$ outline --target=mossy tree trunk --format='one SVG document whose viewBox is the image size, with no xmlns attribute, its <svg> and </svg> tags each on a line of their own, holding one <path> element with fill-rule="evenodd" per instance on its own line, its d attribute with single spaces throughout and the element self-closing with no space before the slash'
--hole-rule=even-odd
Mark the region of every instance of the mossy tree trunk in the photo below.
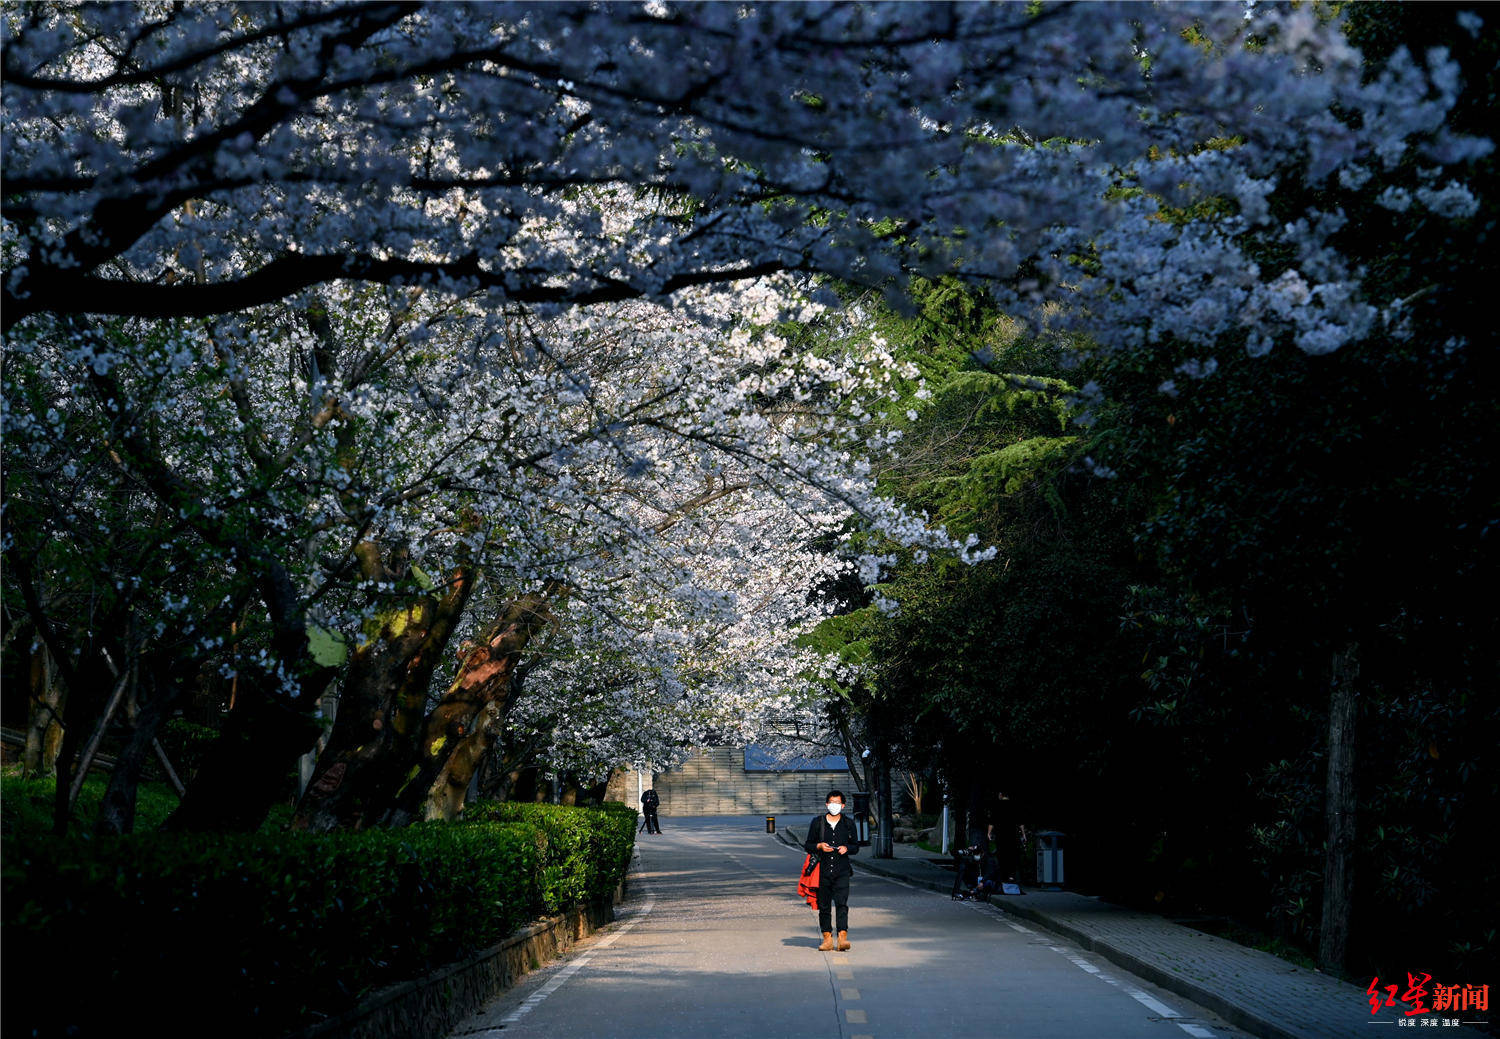
<svg viewBox="0 0 1500 1039">
<path fill-rule="evenodd" d="M 64 732 L 61 722 L 65 708 L 65 691 L 46 648 L 39 645 L 32 650 L 29 669 L 28 721 L 22 763 L 25 774 L 29 776 L 51 775 L 54 771 Z"/>
<path fill-rule="evenodd" d="M 428 690 L 436 668 L 465 609 L 478 575 L 472 567 L 461 566 L 455 570 L 446 586 L 378 617 L 371 637 L 351 653 L 333 728 L 294 816 L 293 828 L 317 831 L 364 828 L 384 822 L 402 785 L 410 781 L 419 765 L 419 754 Z"/>
<path fill-rule="evenodd" d="M 458 815 L 477 767 L 493 747 L 510 704 L 516 667 L 535 635 L 556 625 L 550 605 L 561 589 L 550 583 L 544 590 L 516 598 L 488 628 L 481 641 L 464 652 L 457 677 L 426 722 L 418 755 L 417 768 L 398 796 L 391 821 L 398 824 L 418 819 L 451 819 Z"/>
</svg>

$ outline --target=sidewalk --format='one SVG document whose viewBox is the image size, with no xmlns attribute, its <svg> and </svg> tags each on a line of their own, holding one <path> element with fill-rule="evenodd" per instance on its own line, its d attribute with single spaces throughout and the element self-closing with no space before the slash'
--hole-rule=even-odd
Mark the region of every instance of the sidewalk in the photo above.
<svg viewBox="0 0 1500 1039">
<path fill-rule="evenodd" d="M 1404 1006 L 1383 1007 L 1373 1016 L 1365 989 L 1157 916 L 1071 892 L 1049 892 L 1026 888 L 1022 896 L 991 896 L 990 903 L 1006 913 L 1027 920 L 1061 936 L 1136 975 L 1211 1010 L 1233 1024 L 1266 1039 L 1371 1039 L 1370 1025 L 1380 1026 L 1374 1036 L 1386 1035 L 1383 1027 L 1432 1026 L 1460 1017 L 1457 1013 L 1404 1016 Z M 949 896 L 955 874 L 930 860 L 939 857 L 914 845 L 895 844 L 895 859 L 873 859 L 872 849 L 863 848 L 854 862 L 855 868 Z M 1443 1026 L 1436 1034 L 1451 1039 L 1483 1039 L 1481 1029 Z M 803 828 L 782 826 L 777 838 L 800 849 Z"/>
</svg>

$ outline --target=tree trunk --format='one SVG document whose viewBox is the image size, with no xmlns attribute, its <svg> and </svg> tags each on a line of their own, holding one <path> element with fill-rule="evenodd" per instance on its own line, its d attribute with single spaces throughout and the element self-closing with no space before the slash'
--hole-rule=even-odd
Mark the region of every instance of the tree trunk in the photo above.
<svg viewBox="0 0 1500 1039">
<path fill-rule="evenodd" d="M 168 674 L 163 680 L 150 683 L 156 687 L 136 715 L 134 729 L 125 747 L 118 756 L 110 777 L 95 825 L 95 833 L 101 837 L 133 832 L 138 786 L 141 770 L 148 757 L 157 751 L 157 733 L 168 718 L 181 692 L 182 686 L 177 676 Z"/>
<path fill-rule="evenodd" d="M 861 753 L 851 731 L 847 714 L 841 705 L 832 710 L 832 718 L 844 755 L 848 774 L 858 789 L 873 792 L 871 757 L 866 753 Z"/>
<path fill-rule="evenodd" d="M 59 681 L 49 653 L 44 646 L 37 646 L 32 653 L 29 672 L 30 691 L 26 740 L 22 761 L 24 773 L 28 776 L 49 775 L 54 771 L 63 736 L 61 720 L 65 706 L 64 688 Z"/>
<path fill-rule="evenodd" d="M 541 800 L 537 793 L 539 777 L 537 769 L 533 766 L 525 765 L 517 768 L 510 773 L 508 799 L 524 803 Z"/>
<path fill-rule="evenodd" d="M 59 836 L 66 834 L 71 818 L 72 765 L 103 704 L 110 683 L 101 646 L 87 639 L 76 663 L 56 631 L 43 607 L 40 587 L 33 571 L 32 556 L 13 543 L 4 554 L 11 567 L 10 584 L 20 592 L 28 615 L 55 671 L 62 679 L 63 691 L 58 702 L 65 696 L 68 714 L 59 721 L 63 733 L 54 761 L 56 778 L 53 808 L 53 834 Z M 95 620 L 95 630 L 105 632 L 123 630 L 121 607 L 117 604 Z"/>
<path fill-rule="evenodd" d="M 417 819 L 453 819 L 461 808 L 475 770 L 498 736 L 500 724 L 509 708 L 514 673 L 521 655 L 535 634 L 556 624 L 549 605 L 555 588 L 517 598 L 490 627 L 484 639 L 465 654 L 457 678 L 427 721 L 418 754 L 418 769 L 399 795 L 391 821 L 398 824 Z"/>
<path fill-rule="evenodd" d="M 874 857 L 882 859 L 894 859 L 893 841 L 894 815 L 891 797 L 890 756 L 888 748 L 882 744 L 879 749 L 876 770 L 877 781 L 876 798 L 878 806 L 879 825 L 874 848 Z"/>
<path fill-rule="evenodd" d="M 960 787 L 950 801 L 949 812 L 950 853 L 967 846 L 965 838 L 967 831 L 966 821 L 964 811 L 964 792 Z"/>
<path fill-rule="evenodd" d="M 970 782 L 965 802 L 966 836 L 965 845 L 971 847 L 977 846 L 982 847 L 986 844 L 986 822 L 985 799 L 986 793 L 980 780 L 975 779 Z"/>
<path fill-rule="evenodd" d="M 70 784 L 67 804 L 70 813 L 80 794 L 85 780 L 116 712 L 124 701 L 130 679 L 127 667 L 126 672 L 116 676 L 113 690 L 92 734 L 80 755 Z"/>
<path fill-rule="evenodd" d="M 71 820 L 73 800 L 74 765 L 83 749 L 84 735 L 93 729 L 101 713 L 108 693 L 112 687 L 112 680 L 101 653 L 96 650 L 88 653 L 80 665 L 72 671 L 72 685 L 67 696 L 69 709 L 63 737 L 56 760 L 56 781 L 53 817 L 53 833 L 58 836 L 65 835 Z"/>
<path fill-rule="evenodd" d="M 530 758 L 539 738 L 535 734 L 518 746 L 510 745 L 502 738 L 497 740 L 489 754 L 483 759 L 480 783 L 480 796 L 492 800 L 525 800 L 517 796 L 516 788 L 522 777 L 526 761 Z"/>
<path fill-rule="evenodd" d="M 428 690 L 435 670 L 464 611 L 478 575 L 470 567 L 457 569 L 445 595 L 434 594 L 380 617 L 379 634 L 352 652 L 333 727 L 293 819 L 293 828 L 309 830 L 362 829 L 379 822 L 388 814 L 394 797 L 416 768 Z"/>
<path fill-rule="evenodd" d="M 314 744 L 322 729 L 320 721 L 304 708 L 302 699 L 293 701 L 253 680 L 243 675 L 237 696 L 224 729 L 206 755 L 181 803 L 162 827 L 169 832 L 252 832 L 260 828 L 275 801 L 292 792 L 290 776 L 298 758 Z"/>
<path fill-rule="evenodd" d="M 152 741 L 153 749 L 170 785 L 174 790 L 179 801 L 184 797 L 186 790 L 186 785 L 180 777 L 168 756 L 165 749 L 158 738 Z"/>
<path fill-rule="evenodd" d="M 492 753 L 510 701 L 508 682 L 504 689 L 497 689 L 495 698 L 482 706 L 470 725 L 471 731 L 452 748 L 436 772 L 436 776 L 426 789 L 426 796 L 415 810 L 420 812 L 420 818 L 450 820 L 455 819 L 463 806 L 474 775 L 482 762 Z"/>
<path fill-rule="evenodd" d="M 1319 948 L 1319 961 L 1326 970 L 1342 971 L 1346 964 L 1352 902 L 1356 804 L 1354 772 L 1358 669 L 1358 643 L 1350 642 L 1333 655 L 1331 672 L 1325 811 L 1327 826 L 1327 838 Z"/>
<path fill-rule="evenodd" d="M 476 773 L 475 785 L 479 798 L 495 800 L 504 785 L 506 773 L 501 767 L 498 745 L 482 759 Z"/>
</svg>

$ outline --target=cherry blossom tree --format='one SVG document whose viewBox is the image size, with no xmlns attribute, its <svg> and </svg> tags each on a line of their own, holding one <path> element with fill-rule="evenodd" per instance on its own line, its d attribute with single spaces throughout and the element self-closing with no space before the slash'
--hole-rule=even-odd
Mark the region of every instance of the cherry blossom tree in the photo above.
<svg viewBox="0 0 1500 1039">
<path fill-rule="evenodd" d="M 272 781 L 315 734 L 314 706 L 338 680 L 338 716 L 298 819 L 311 827 L 452 814 L 507 714 L 514 673 L 539 636 L 556 655 L 535 673 L 624 695 L 650 687 L 726 703 L 789 672 L 767 632 L 793 632 L 815 566 L 800 545 L 858 521 L 876 532 L 858 572 L 878 578 L 883 543 L 971 552 L 873 493 L 866 454 L 887 444 L 870 404 L 893 374 L 876 344 L 805 348 L 778 335 L 775 322 L 814 316 L 792 276 L 823 274 L 899 296 L 905 275 L 957 272 L 1034 321 L 1082 328 L 1117 348 L 1167 337 L 1264 353 L 1281 341 L 1315 353 L 1402 323 L 1399 303 L 1372 299 L 1337 246 L 1338 210 L 1286 209 L 1286 181 L 1356 190 L 1372 168 L 1415 167 L 1403 203 L 1461 217 L 1473 200 L 1444 169 L 1489 148 L 1442 127 L 1458 85 L 1443 53 L 1397 61 L 1370 83 L 1337 28 L 1303 7 L 1219 5 L 222 4 L 198 5 L 17 5 L 4 11 L 1 247 L 7 352 L 7 465 L 20 474 L 36 535 L 53 529 L 54 472 L 94 478 L 80 499 L 111 503 L 109 479 L 140 499 L 120 522 L 144 538 L 136 573 L 193 574 L 192 592 L 167 590 L 142 618 L 243 679 L 221 753 L 199 775 L 176 826 L 253 826 Z M 434 707 L 427 693 L 451 638 L 466 639 L 453 682 Z M 237 644 L 227 628 L 253 598 L 258 618 Z M 620 665 L 622 638 L 663 633 Z M 21 561 L 36 540 L 8 535 L 7 558 Z M 528 723 L 562 716 L 538 701 Z M 680 733 L 709 718 L 684 708 Z M 563 727 L 571 746 L 603 745 Z"/>
<path fill-rule="evenodd" d="M 1440 167 L 1488 145 L 1452 137 L 1440 125 L 1458 84 L 1444 55 L 1395 63 L 1377 82 L 1361 83 L 1357 52 L 1305 5 L 1053 5 L 653 4 L 642 5 L 419 4 L 27 5 L 7 12 L 5 36 L 6 328 L 35 315 L 84 313 L 166 317 L 231 313 L 340 279 L 485 291 L 492 301 L 551 304 L 666 296 L 687 286 L 814 268 L 880 286 L 904 269 L 963 272 L 1013 297 L 1065 298 L 1100 263 L 1099 302 L 1088 315 L 1096 332 L 1210 334 L 1255 325 L 1254 348 L 1283 326 L 1305 349 L 1329 350 L 1373 321 L 1336 257 L 1321 251 L 1337 215 L 1309 213 L 1274 228 L 1301 261 L 1268 271 L 1244 257 L 1244 236 L 1271 222 L 1278 185 L 1289 171 L 1355 184 L 1371 164 L 1395 165 L 1419 138 L 1430 166 L 1419 204 L 1463 209 L 1465 192 Z M 1148 219 L 1158 196 L 1229 198 L 1235 215 L 1182 232 Z M 1163 291 L 1140 278 L 1180 270 L 1207 302 L 1143 322 Z M 644 190 L 677 204 L 622 213 L 580 187 Z"/>
<path fill-rule="evenodd" d="M 729 706 L 779 696 L 784 683 L 772 680 L 816 583 L 836 560 L 798 547 L 857 521 L 892 541 L 971 552 L 877 496 L 861 453 L 884 439 L 872 426 L 873 398 L 890 393 L 893 363 L 875 342 L 835 344 L 822 353 L 800 351 L 775 331 L 774 320 L 816 311 L 775 285 L 693 294 L 675 310 L 635 302 L 622 311 L 575 310 L 542 322 L 522 310 L 500 325 L 472 300 L 433 302 L 417 290 L 399 290 L 406 312 L 364 290 L 324 293 L 313 312 L 266 308 L 227 319 L 183 323 L 141 374 L 124 365 L 100 374 L 90 360 L 107 346 L 96 329 L 67 340 L 28 339 L 11 374 L 46 386 L 49 374 L 85 370 L 84 381 L 51 387 L 110 430 L 102 442 L 57 436 L 49 423 L 18 414 L 13 450 L 29 471 L 88 463 L 154 495 L 179 521 L 158 545 L 172 572 L 219 573 L 242 605 L 246 589 L 275 604 L 258 641 L 205 601 L 169 592 L 152 615 L 207 660 L 235 639 L 261 647 L 224 662 L 241 682 L 224 750 L 202 769 L 173 825 L 191 828 L 252 825 L 273 793 L 275 774 L 312 739 L 307 717 L 338 673 L 337 719 L 299 819 L 315 827 L 455 813 L 477 763 L 511 708 L 510 678 L 534 636 L 560 626 L 630 640 L 631 672 L 696 691 L 697 732 L 708 729 L 700 703 L 711 685 L 745 728 L 759 710 Z M 431 712 L 426 691 L 478 588 L 482 590 L 455 681 Z M 756 629 L 755 653 L 733 665 L 728 633 Z M 686 662 L 713 650 L 719 665 Z"/>
<path fill-rule="evenodd" d="M 375 705 L 362 715 L 350 711 L 358 699 L 345 684 L 333 740 L 345 751 L 326 755 L 303 815 L 308 826 L 347 821 L 335 810 L 315 817 L 313 804 L 358 801 L 383 814 L 396 787 L 408 792 L 397 816 L 452 815 L 510 709 L 512 678 L 535 637 L 545 633 L 550 648 L 563 630 L 571 666 L 607 650 L 634 679 L 609 683 L 618 692 L 638 687 L 643 673 L 658 683 L 707 687 L 707 667 L 681 658 L 716 643 L 717 689 L 754 687 L 774 698 L 781 683 L 748 681 L 731 661 L 730 631 L 759 630 L 757 667 L 769 669 L 796 633 L 796 617 L 836 560 L 797 547 L 857 520 L 884 538 L 971 553 L 973 541 L 956 544 L 874 494 L 872 476 L 854 453 L 882 440 L 850 413 L 872 414 L 857 401 L 889 392 L 892 360 L 877 349 L 838 360 L 794 351 L 782 337 L 743 324 L 727 335 L 657 307 L 633 303 L 626 313 L 585 312 L 526 329 L 507 362 L 476 379 L 469 339 L 447 356 L 456 367 L 429 395 L 450 415 L 422 445 L 442 466 L 404 464 L 403 472 L 428 474 L 414 527 L 385 539 L 400 544 L 402 565 L 452 573 L 456 590 L 482 570 L 487 588 L 478 615 L 492 619 L 465 644 L 456 678 L 415 739 L 425 676 L 411 686 L 410 718 L 390 709 L 391 683 L 374 683 Z M 403 600 L 380 620 L 382 639 L 366 639 L 354 649 L 352 676 L 378 647 L 403 659 L 428 620 L 463 608 L 434 588 L 422 613 Z M 394 757 L 370 769 L 379 795 L 361 791 L 350 771 L 372 766 L 372 748 L 385 745 Z M 753 322 L 757 307 L 784 302 L 777 294 L 738 292 L 729 299 Z M 445 504 L 456 520 L 435 535 L 420 525 Z M 370 621 L 357 613 L 335 623 L 345 631 Z M 441 640 L 416 654 L 432 668 Z M 416 500 L 409 487 L 390 499 Z"/>
<path fill-rule="evenodd" d="M 806 513 L 790 513 L 771 495 L 746 493 L 738 509 L 705 517 L 673 545 L 684 575 L 692 575 L 698 592 L 684 605 L 679 584 L 670 613 L 661 608 L 663 599 L 633 592 L 608 604 L 574 602 L 557 638 L 533 664 L 526 678 L 527 691 L 507 721 L 513 727 L 512 750 L 529 745 L 537 760 L 580 775 L 600 777 L 622 762 L 649 762 L 663 770 L 678 762 L 696 745 L 755 742 L 785 718 L 807 711 L 805 672 L 819 665 L 818 655 L 801 646 L 795 636 L 823 615 L 827 604 L 815 594 L 820 583 L 840 569 L 836 558 L 807 544 Z M 654 567 L 648 579 L 660 579 Z"/>
</svg>

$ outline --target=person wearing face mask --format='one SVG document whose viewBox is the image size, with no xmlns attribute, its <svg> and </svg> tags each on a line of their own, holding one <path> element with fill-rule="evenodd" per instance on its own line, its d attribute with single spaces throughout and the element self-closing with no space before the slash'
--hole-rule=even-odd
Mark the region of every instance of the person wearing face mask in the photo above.
<svg viewBox="0 0 1500 1039">
<path fill-rule="evenodd" d="M 852 948 L 848 938 L 848 897 L 852 867 L 848 859 L 858 851 L 857 831 L 853 820 L 843 814 L 845 799 L 841 791 L 833 790 L 826 797 L 826 815 L 814 817 L 809 826 L 804 846 L 806 853 L 817 854 L 820 868 L 820 883 L 817 900 L 822 942 L 818 951 L 829 951 L 835 948 L 832 922 L 835 908 L 837 917 L 837 949 L 843 951 Z"/>
</svg>

